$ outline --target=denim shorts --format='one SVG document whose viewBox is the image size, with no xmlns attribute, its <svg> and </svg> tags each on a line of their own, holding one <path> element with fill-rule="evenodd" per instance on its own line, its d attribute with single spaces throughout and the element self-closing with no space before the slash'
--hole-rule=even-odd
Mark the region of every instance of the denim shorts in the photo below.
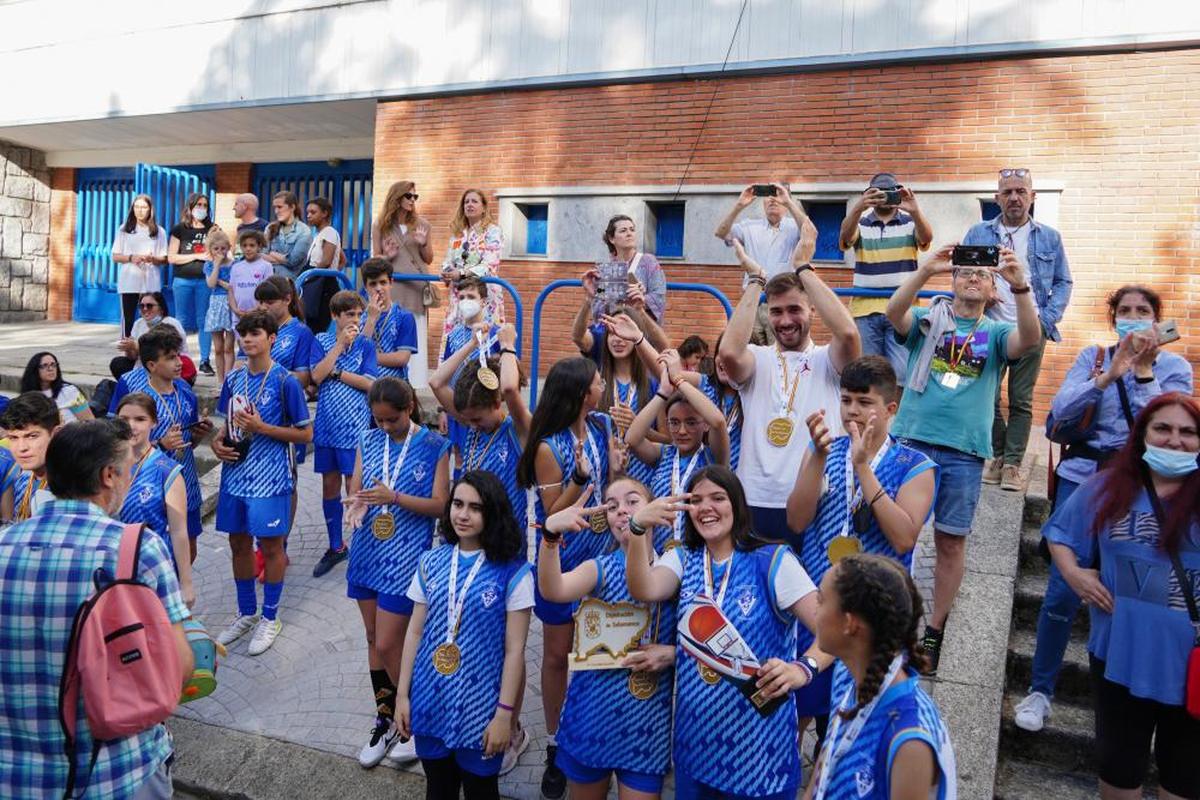
<svg viewBox="0 0 1200 800">
<path fill-rule="evenodd" d="M 885 357 L 895 370 L 898 386 L 904 386 L 907 372 L 908 350 L 904 345 L 896 340 L 895 330 L 884 313 L 873 313 L 859 317 L 854 320 L 859 332 L 863 356 L 874 355 Z"/>
<path fill-rule="evenodd" d="M 934 530 L 947 534 L 963 536 L 970 534 L 980 495 L 984 459 L 965 452 L 912 439 L 898 439 L 901 443 L 928 456 L 939 467 L 939 476 L 934 504 Z"/>
</svg>

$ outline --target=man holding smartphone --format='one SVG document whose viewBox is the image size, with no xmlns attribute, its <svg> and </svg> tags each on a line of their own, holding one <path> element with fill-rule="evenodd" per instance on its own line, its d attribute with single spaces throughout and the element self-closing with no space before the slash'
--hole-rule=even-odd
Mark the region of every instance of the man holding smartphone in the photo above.
<svg viewBox="0 0 1200 800">
<path fill-rule="evenodd" d="M 839 245 L 842 250 L 854 249 L 853 287 L 861 289 L 880 289 L 894 292 L 909 274 L 917 270 L 917 253 L 928 249 L 933 237 L 932 227 L 921 211 L 913 191 L 901 185 L 893 173 L 880 173 L 871 178 L 868 187 L 850 208 L 840 227 Z M 892 365 L 900 386 L 904 385 L 908 352 L 895 338 L 894 331 L 885 313 L 889 297 L 853 297 L 850 302 L 850 310 L 860 333 L 863 355 L 885 356 Z"/>
<path fill-rule="evenodd" d="M 1008 365 L 1008 412 L 1006 420 L 1001 408 L 999 382 L 996 389 L 992 442 L 994 456 L 984 470 L 983 483 L 999 485 L 1004 491 L 1023 491 L 1026 478 L 1021 469 L 1032 421 L 1033 396 L 1047 340 L 1061 341 L 1057 326 L 1069 302 L 1073 282 L 1059 231 L 1036 221 L 1031 217 L 1036 196 L 1030 170 L 1023 168 L 1000 169 L 995 199 L 1002 212 L 996 218 L 974 225 L 963 238 L 963 245 L 997 245 L 1013 250 L 1028 276 L 1042 331 L 1041 341 L 1018 360 Z M 986 311 L 989 318 L 1016 323 L 1018 309 L 1009 284 L 1000 276 L 996 282 L 996 302 Z"/>
</svg>

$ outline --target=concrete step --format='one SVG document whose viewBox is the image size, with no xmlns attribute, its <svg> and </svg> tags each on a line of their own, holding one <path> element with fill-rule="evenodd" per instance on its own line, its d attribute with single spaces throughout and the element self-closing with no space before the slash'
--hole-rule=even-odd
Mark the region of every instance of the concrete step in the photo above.
<svg viewBox="0 0 1200 800">
<path fill-rule="evenodd" d="M 1048 570 L 1048 563 L 1041 551 L 1041 526 L 1033 524 L 1027 522 L 1022 529 L 1019 547 L 1019 567 L 1021 574 L 1045 574 Z"/>
<path fill-rule="evenodd" d="M 1004 756 L 1000 762 L 994 796 L 998 800 L 1045 800 L 1049 798 L 1056 800 L 1094 800 L 1098 795 L 1098 782 L 1094 774 L 1067 772 L 1032 761 Z M 1147 790 L 1144 795 L 1146 799 L 1157 797 L 1153 790 Z"/>
<path fill-rule="evenodd" d="M 1028 524 L 1039 528 L 1050 515 L 1050 499 L 1043 494 L 1031 489 L 1025 496 L 1024 515 L 1024 521 Z M 1043 486 L 1040 492 L 1044 492 Z"/>
<path fill-rule="evenodd" d="M 1016 582 L 1014 595 L 1013 626 L 1018 629 L 1036 630 L 1038 619 L 1048 580 L 1048 573 L 1030 574 L 1023 569 Z M 1081 638 L 1086 638 L 1089 630 L 1089 616 L 1086 609 L 1081 606 L 1073 621 L 1073 634 Z"/>
<path fill-rule="evenodd" d="M 1005 754 L 1025 761 L 1035 761 L 1063 772 L 1090 772 L 1094 762 L 1094 716 L 1090 706 L 1077 705 L 1061 701 L 1055 702 L 1042 730 L 1036 733 L 1025 731 L 1015 726 L 1015 708 L 1025 697 L 1025 691 L 1009 690 L 1005 695 L 1002 714 L 1000 747 Z"/>
<path fill-rule="evenodd" d="M 1055 693 L 1061 701 L 1090 705 L 1091 696 L 1088 659 L 1085 637 L 1075 635 L 1068 644 Z M 1031 681 L 1033 656 L 1036 644 L 1036 636 L 1032 630 L 1018 628 L 1011 632 L 1007 660 L 1007 686 L 1023 694 L 1027 691 Z"/>
</svg>

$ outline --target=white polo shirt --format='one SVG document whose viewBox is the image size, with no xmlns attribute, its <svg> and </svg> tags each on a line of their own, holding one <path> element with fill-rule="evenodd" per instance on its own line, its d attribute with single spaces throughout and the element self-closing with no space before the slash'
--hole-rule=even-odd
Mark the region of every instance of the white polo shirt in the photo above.
<svg viewBox="0 0 1200 800">
<path fill-rule="evenodd" d="M 754 371 L 744 383 L 736 387 L 740 393 L 743 417 L 740 458 L 737 472 L 750 505 L 769 508 L 784 508 L 811 438 L 805 420 L 815 410 L 824 409 L 826 424 L 834 437 L 844 435 L 840 417 L 840 377 L 831 360 L 829 345 L 816 346 L 810 342 L 805 351 L 783 351 L 782 356 L 787 365 L 788 386 L 786 390 L 778 352 L 775 346 L 748 345 L 755 359 Z M 794 426 L 788 445 L 781 447 L 771 444 L 767 436 L 767 425 L 786 408 L 792 381 L 799 377 L 790 416 Z"/>
</svg>

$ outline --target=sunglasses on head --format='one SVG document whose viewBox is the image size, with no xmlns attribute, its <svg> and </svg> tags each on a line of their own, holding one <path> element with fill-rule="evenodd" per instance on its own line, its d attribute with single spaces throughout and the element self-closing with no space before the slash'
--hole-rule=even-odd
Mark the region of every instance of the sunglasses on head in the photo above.
<svg viewBox="0 0 1200 800">
<path fill-rule="evenodd" d="M 407 192 L 402 195 L 404 199 L 409 199 L 407 200 L 415 201 L 419 200 L 419 194 L 411 192 Z"/>
<path fill-rule="evenodd" d="M 1025 178 L 1030 174 L 1030 170 L 1025 168 L 1016 168 L 1014 169 L 1003 169 L 999 170 L 999 173 L 1002 178 L 1011 178 L 1009 177 Z"/>
</svg>

